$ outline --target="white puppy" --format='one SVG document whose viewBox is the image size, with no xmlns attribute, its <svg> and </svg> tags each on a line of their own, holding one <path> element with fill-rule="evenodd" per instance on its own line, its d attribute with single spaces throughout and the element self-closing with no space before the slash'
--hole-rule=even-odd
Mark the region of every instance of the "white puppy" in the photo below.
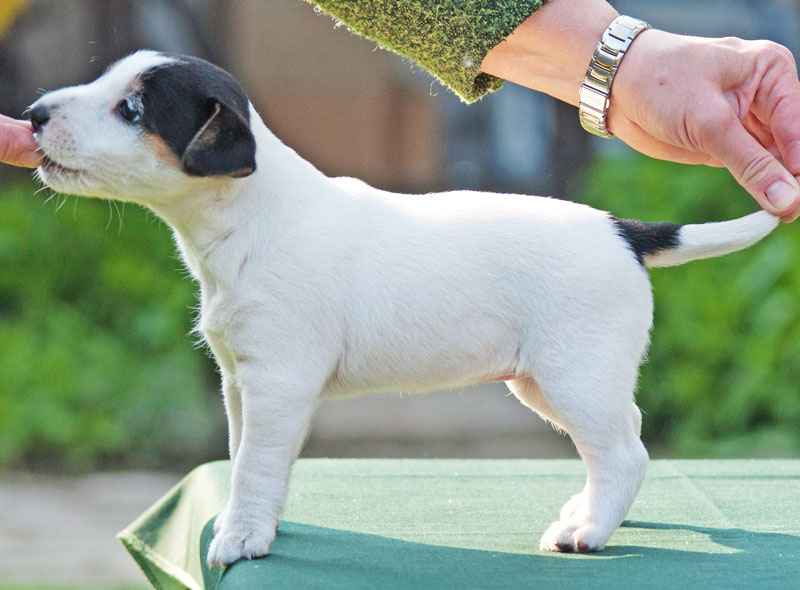
<svg viewBox="0 0 800 590">
<path fill-rule="evenodd" d="M 200 329 L 219 363 L 229 427 L 233 476 L 230 501 L 217 519 L 208 563 L 220 565 L 268 553 L 284 503 L 291 466 L 302 446 L 317 398 L 375 391 L 425 391 L 503 379 L 522 403 L 570 434 L 585 463 L 588 476 L 585 488 L 568 502 L 540 540 L 542 550 L 591 551 L 602 549 L 629 509 L 643 479 L 649 457 L 640 440 L 641 415 L 633 400 L 638 368 L 647 347 L 652 318 L 651 288 L 645 267 L 672 265 L 742 249 L 771 232 L 779 220 L 763 212 L 725 223 L 685 226 L 624 221 L 583 205 L 548 198 L 463 191 L 425 195 L 394 195 L 349 178 L 328 178 L 271 135 L 233 77 L 202 60 L 143 51 L 121 60 L 93 83 L 48 93 L 31 106 L 31 118 L 45 159 L 38 171 L 42 181 L 59 192 L 139 203 L 150 208 L 171 225 L 186 263 L 201 285 Z"/>
</svg>

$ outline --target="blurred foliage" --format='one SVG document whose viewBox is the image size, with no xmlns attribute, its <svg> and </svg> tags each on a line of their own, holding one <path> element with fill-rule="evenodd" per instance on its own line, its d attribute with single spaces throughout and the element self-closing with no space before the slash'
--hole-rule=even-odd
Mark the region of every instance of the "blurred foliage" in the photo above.
<svg viewBox="0 0 800 590">
<path fill-rule="evenodd" d="M 800 227 L 782 225 L 755 247 L 724 257 L 693 262 L 684 266 L 649 270 L 654 289 L 655 321 L 648 362 L 643 366 L 637 399 L 644 413 L 643 438 L 658 452 L 688 456 L 797 456 L 800 452 Z M 734 218 L 759 209 L 724 169 L 677 165 L 634 156 L 594 164 L 582 185 L 578 200 L 622 217 L 653 221 L 696 223 Z"/>
<path fill-rule="evenodd" d="M 222 407 L 218 393 L 218 380 L 210 360 L 187 336 L 192 326 L 195 287 L 177 257 L 169 228 L 141 208 L 73 198 L 56 212 L 56 200 L 44 205 L 42 196 L 32 196 L 35 188 L 27 184 L 0 192 L 0 466 L 68 469 L 76 472 L 98 467 L 188 467 L 212 453 L 225 454 Z"/>
</svg>

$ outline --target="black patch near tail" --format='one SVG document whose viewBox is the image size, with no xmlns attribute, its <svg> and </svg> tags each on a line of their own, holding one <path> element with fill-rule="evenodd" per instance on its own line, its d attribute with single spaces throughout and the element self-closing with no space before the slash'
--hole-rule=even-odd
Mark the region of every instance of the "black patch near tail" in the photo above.
<svg viewBox="0 0 800 590">
<path fill-rule="evenodd" d="M 664 222 L 660 223 L 648 223 L 635 220 L 629 220 L 621 219 L 611 216 L 611 220 L 614 224 L 620 236 L 627 242 L 640 264 L 645 265 L 644 256 L 678 247 L 680 242 L 678 235 L 682 225 Z"/>
</svg>

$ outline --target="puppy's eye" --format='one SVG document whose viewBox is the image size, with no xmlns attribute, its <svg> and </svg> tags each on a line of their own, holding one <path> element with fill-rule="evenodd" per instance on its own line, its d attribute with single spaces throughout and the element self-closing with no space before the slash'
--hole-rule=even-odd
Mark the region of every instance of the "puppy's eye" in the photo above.
<svg viewBox="0 0 800 590">
<path fill-rule="evenodd" d="M 142 115 L 140 102 L 131 97 L 127 97 L 121 102 L 118 110 L 121 116 L 128 121 L 134 123 L 139 121 Z"/>
</svg>

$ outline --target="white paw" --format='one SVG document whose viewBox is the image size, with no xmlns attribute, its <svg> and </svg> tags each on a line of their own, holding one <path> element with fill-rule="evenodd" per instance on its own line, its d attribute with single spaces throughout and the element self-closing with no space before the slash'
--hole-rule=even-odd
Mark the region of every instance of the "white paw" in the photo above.
<svg viewBox="0 0 800 590">
<path fill-rule="evenodd" d="M 560 512 L 560 516 L 559 517 L 561 521 L 567 520 L 573 516 L 582 506 L 584 499 L 584 494 L 582 492 L 572 496 L 570 500 L 565 503 Z"/>
<path fill-rule="evenodd" d="M 552 523 L 540 540 L 540 550 L 544 551 L 567 552 L 590 552 L 602 550 L 614 530 L 606 531 L 578 515 L 574 515 L 570 518 Z"/>
<path fill-rule="evenodd" d="M 247 522 L 224 518 L 222 513 L 215 523 L 215 536 L 209 547 L 207 558 L 209 567 L 220 567 L 232 564 L 242 558 L 250 559 L 267 555 L 271 544 L 276 534 L 276 525 L 272 523 L 260 523 L 256 525 Z"/>
</svg>

